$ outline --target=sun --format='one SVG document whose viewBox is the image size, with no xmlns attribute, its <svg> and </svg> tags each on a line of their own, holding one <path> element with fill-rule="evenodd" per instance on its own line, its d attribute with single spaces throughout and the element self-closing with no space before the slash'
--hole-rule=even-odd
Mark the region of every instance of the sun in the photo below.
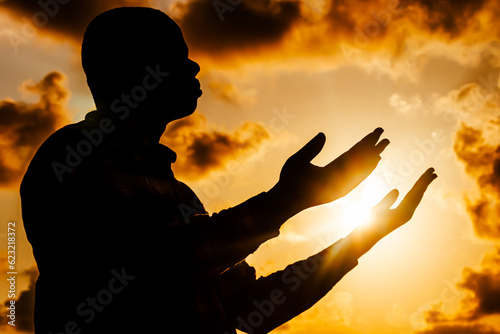
<svg viewBox="0 0 500 334">
<path fill-rule="evenodd" d="M 348 234 L 358 226 L 369 223 L 371 218 L 371 208 L 380 202 L 389 191 L 387 184 L 381 177 L 374 175 L 363 182 L 358 187 L 345 197 L 338 201 L 339 207 L 342 211 L 341 216 L 341 223 L 344 234 Z"/>
</svg>

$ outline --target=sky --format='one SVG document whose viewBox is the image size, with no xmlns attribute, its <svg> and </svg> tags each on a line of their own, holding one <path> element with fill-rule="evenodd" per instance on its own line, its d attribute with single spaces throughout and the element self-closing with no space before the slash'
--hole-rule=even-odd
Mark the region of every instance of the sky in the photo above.
<svg viewBox="0 0 500 334">
<path fill-rule="evenodd" d="M 376 244 L 319 304 L 272 332 L 281 333 L 491 334 L 500 332 L 500 26 L 497 21 L 500 5 L 496 0 L 315 0 L 305 1 L 279 0 L 188 0 L 184 1 L 126 0 L 56 1 L 0 0 L 0 209 L 1 266 L 0 300 L 7 300 L 7 224 L 16 221 L 17 238 L 18 304 L 16 329 L 6 324 L 5 309 L 1 311 L 0 332 L 32 331 L 33 284 L 38 271 L 23 229 L 18 187 L 34 152 L 49 135 L 62 126 L 80 120 L 95 107 L 80 63 L 80 46 L 85 26 L 100 12 L 119 6 L 150 6 L 167 12 L 180 26 L 190 50 L 190 58 L 199 63 L 202 93 L 196 113 L 168 126 L 161 141 L 178 153 L 178 159 L 173 167 L 176 177 L 191 186 L 210 212 L 218 212 L 270 188 L 277 182 L 283 162 L 319 132 L 325 132 L 328 142 L 313 163 L 323 166 L 349 148 L 379 125 L 390 142 L 375 172 L 344 199 L 302 212 L 285 223 L 278 238 L 268 241 L 246 260 L 264 276 L 317 252 L 343 237 L 369 216 L 369 209 L 394 187 L 404 194 L 428 167 L 434 167 L 439 178 L 431 185 L 411 221 Z"/>
</svg>

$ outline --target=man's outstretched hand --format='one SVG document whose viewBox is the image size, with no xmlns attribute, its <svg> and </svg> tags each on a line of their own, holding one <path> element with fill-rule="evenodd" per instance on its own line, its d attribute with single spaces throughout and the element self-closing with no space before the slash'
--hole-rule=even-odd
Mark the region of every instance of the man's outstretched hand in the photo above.
<svg viewBox="0 0 500 334">
<path fill-rule="evenodd" d="M 389 140 L 384 139 L 379 142 L 380 137 L 383 132 L 383 128 L 378 128 L 366 136 L 349 150 L 322 168 L 311 164 L 311 160 L 319 154 L 325 144 L 326 136 L 322 133 L 318 134 L 301 149 L 287 160 L 280 174 L 280 179 L 270 192 L 275 194 L 289 206 L 293 206 L 295 214 L 310 207 L 328 203 L 344 196 L 361 183 L 375 168 L 380 160 L 380 153 L 389 145 Z"/>
<path fill-rule="evenodd" d="M 398 190 L 394 189 L 385 196 L 383 200 L 372 209 L 372 219 L 368 224 L 357 227 L 347 238 L 351 239 L 354 250 L 360 256 L 366 252 L 381 239 L 396 229 L 409 221 L 412 217 L 426 190 L 429 185 L 437 176 L 434 172 L 434 168 L 429 168 L 418 180 L 397 207 L 393 209 L 389 209 L 396 201 L 399 194 Z"/>
</svg>

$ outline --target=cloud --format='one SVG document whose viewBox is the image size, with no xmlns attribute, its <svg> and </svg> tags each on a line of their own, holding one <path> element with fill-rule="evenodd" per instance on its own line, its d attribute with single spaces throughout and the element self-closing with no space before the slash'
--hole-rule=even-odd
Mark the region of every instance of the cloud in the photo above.
<svg viewBox="0 0 500 334">
<path fill-rule="evenodd" d="M 422 102 L 421 98 L 417 95 L 412 96 L 410 99 L 406 99 L 397 93 L 393 93 L 389 99 L 389 105 L 393 108 L 400 113 L 405 114 L 413 113 L 421 110 L 422 106 Z"/>
<path fill-rule="evenodd" d="M 466 292 L 465 298 L 462 298 L 458 312 L 452 315 L 444 314 L 440 308 L 439 304 L 434 305 L 431 309 L 425 312 L 425 319 L 430 328 L 417 332 L 419 334 L 442 334 L 451 333 L 455 334 L 459 333 L 496 334 L 500 333 L 500 328 L 492 326 L 488 324 L 488 319 L 493 318 L 500 321 L 500 247 L 498 247 L 486 254 L 481 263 L 480 269 L 464 268 L 462 276 L 462 281 L 456 285 L 458 288 Z"/>
<path fill-rule="evenodd" d="M 401 26 L 429 35 L 450 40 L 463 37 L 463 35 L 469 33 L 475 26 L 478 16 L 485 11 L 493 11 L 498 10 L 498 5 L 495 1 L 487 0 L 400 0 L 385 0 L 369 1 L 361 0 L 337 1 L 329 0 L 329 9 L 324 17 L 334 31 L 349 35 L 357 36 L 361 39 L 381 39 L 385 37 L 391 38 L 408 36 L 408 31 L 400 31 Z"/>
<path fill-rule="evenodd" d="M 479 319 L 484 316 L 493 315 L 500 315 L 500 246 L 493 251 L 487 253 L 483 259 L 481 265 L 479 272 L 469 268 L 464 269 L 463 276 L 463 281 L 457 286 L 471 293 L 462 300 L 462 309 L 469 309 L 466 315 L 460 317 L 469 320 L 474 320 Z"/>
<path fill-rule="evenodd" d="M 500 332 L 491 327 L 487 325 L 478 324 L 460 323 L 455 323 L 457 324 L 452 324 L 438 325 L 430 329 L 418 332 L 418 334 L 499 334 Z"/>
<path fill-rule="evenodd" d="M 29 22 L 31 26 L 43 33 L 49 33 L 69 38 L 80 43 L 84 32 L 87 26 L 96 15 L 102 12 L 112 8 L 124 6 L 147 6 L 152 3 L 148 0 L 118 0 L 104 1 L 94 0 L 90 1 L 86 0 L 75 0 L 65 1 L 67 4 L 59 4 L 59 1 L 41 0 L 43 1 L 19 0 L 4 0 L 0 2 L 0 8 L 6 9 L 15 17 L 25 22 Z"/>
<path fill-rule="evenodd" d="M 500 28 L 487 22 L 494 22 L 500 13 L 500 3 L 494 0 L 466 1 L 368 0 L 317 0 L 312 5 L 309 1 L 283 1 L 271 0 L 260 6 L 264 1 L 252 2 L 219 0 L 230 8 L 224 11 L 221 19 L 213 5 L 213 1 L 195 0 L 179 5 L 172 11 L 184 32 L 189 45 L 197 59 L 206 67 L 219 68 L 248 66 L 257 62 L 274 70 L 326 70 L 347 64 L 357 66 L 371 72 L 386 74 L 394 79 L 403 78 L 417 82 L 421 71 L 432 58 L 442 58 L 469 66 L 475 66 L 488 61 L 499 63 L 499 46 L 496 42 L 500 36 Z M 262 8 L 266 8 L 264 20 L 260 17 Z M 294 10 L 285 11 L 285 4 Z M 268 22 L 282 22 L 277 24 Z"/>
<path fill-rule="evenodd" d="M 334 55 L 342 50 L 337 46 L 343 42 L 348 44 L 358 52 L 371 53 L 375 51 L 390 51 L 393 56 L 414 53 L 414 47 L 425 48 L 425 45 L 416 45 L 407 42 L 417 35 L 425 35 L 428 44 L 429 37 L 447 42 L 463 39 L 474 38 L 475 43 L 492 41 L 492 36 L 499 36 L 499 30 L 484 27 L 484 19 L 488 17 L 494 18 L 499 10 L 499 4 L 493 0 L 467 1 L 441 0 L 437 1 L 425 0 L 379 0 L 373 1 L 357 0 L 325 1 L 321 4 L 310 4 L 310 1 L 222 1 L 195 0 L 187 3 L 178 4 L 174 12 L 192 47 L 213 55 L 219 55 L 234 51 L 243 51 L 247 57 L 252 53 L 258 53 L 262 46 L 284 47 L 283 40 L 293 39 L 295 55 L 324 55 L 325 51 Z M 280 58 L 290 56 L 285 52 L 275 52 L 267 56 Z"/>
<path fill-rule="evenodd" d="M 229 82 L 221 81 L 213 81 L 207 84 L 214 96 L 223 101 L 232 105 L 237 106 L 248 106 L 256 101 L 255 94 L 256 96 L 256 91 L 253 89 L 248 89 L 244 90 L 237 87 L 233 84 Z"/>
<path fill-rule="evenodd" d="M 500 99 L 498 83 L 498 74 L 490 73 L 489 77 L 479 76 L 477 82 L 468 83 L 457 89 L 452 91 L 447 95 L 436 99 L 434 106 L 436 113 L 441 113 L 444 121 L 464 123 L 473 128 L 480 128 L 483 133 L 484 137 L 495 140 L 495 133 L 498 133 L 498 128 L 495 120 L 498 116 L 498 108 L 500 108 Z"/>
<path fill-rule="evenodd" d="M 379 47 L 386 48 L 389 44 L 396 53 L 401 51 L 401 46 L 410 35 L 409 30 L 448 40 L 460 38 L 474 29 L 478 16 L 485 11 L 491 11 L 498 7 L 494 1 L 484 0 L 479 1 L 467 0 L 454 1 L 448 0 L 433 1 L 429 0 L 388 0 L 367 1 L 363 0 L 324 1 L 320 4 L 310 4 L 311 1 L 267 1 L 261 0 L 252 2 L 240 1 L 222 1 L 193 0 L 187 3 L 179 3 L 174 10 L 189 42 L 192 46 L 205 52 L 217 55 L 237 50 L 242 51 L 250 48 L 256 51 L 262 46 L 280 45 L 283 39 L 300 29 L 300 47 L 305 53 L 314 54 L 325 51 L 325 44 L 349 41 L 355 48 L 372 49 Z M 330 52 L 336 53 L 340 50 L 336 47 L 327 47 Z"/>
<path fill-rule="evenodd" d="M 469 197 L 466 198 L 467 209 L 472 221 L 475 230 L 479 237 L 496 240 L 500 240 L 500 145 L 492 145 L 486 142 L 482 130 L 462 125 L 456 136 L 454 147 L 455 152 L 459 160 L 464 163 L 468 174 L 474 177 L 479 188 L 480 192 L 479 198 L 474 199 Z"/>
<path fill-rule="evenodd" d="M 464 197 L 465 206 L 471 219 L 474 230 L 479 237 L 492 240 L 500 241 L 500 124 L 498 114 L 500 106 L 500 92 L 497 70 L 486 76 L 481 76 L 474 82 L 466 84 L 443 97 L 436 99 L 434 107 L 437 113 L 441 113 L 444 121 L 458 124 L 458 128 L 454 138 L 453 150 L 457 158 L 464 166 L 466 172 L 477 184 L 477 194 L 470 190 Z"/>
<path fill-rule="evenodd" d="M 21 101 L 16 102 L 9 100 L 0 101 L 0 187 L 10 187 L 17 186 L 36 150 L 48 136 L 64 124 L 66 120 L 65 105 L 69 92 L 62 84 L 64 76 L 58 72 L 51 72 L 39 82 L 33 85 L 26 84 L 24 88 L 27 92 L 39 95 L 39 100 L 34 103 L 25 103 Z"/>
<path fill-rule="evenodd" d="M 425 0 L 340 0 L 256 0 L 252 1 L 232 0 L 199 0 L 178 1 L 173 4 L 167 12 L 179 23 L 194 57 L 206 67 L 217 68 L 232 67 L 257 62 L 288 70 L 298 67 L 302 69 L 333 67 L 348 63 L 368 70 L 389 74 L 393 78 L 405 77 L 417 81 L 419 71 L 429 60 L 429 55 L 451 59 L 464 64 L 477 64 L 484 61 L 488 54 L 493 54 L 500 61 L 497 41 L 500 36 L 500 27 L 491 24 L 500 14 L 500 4 L 495 0 L 441 0 L 437 1 Z M 33 15 L 40 12 L 48 15 L 47 24 L 36 30 L 69 38 L 76 44 L 80 43 L 86 26 L 97 14 L 111 8 L 122 6 L 153 6 L 155 1 L 150 0 L 70 1 L 66 4 L 45 11 L 36 1 L 20 0 L 2 0 L 0 6 L 23 22 L 27 20 L 33 24 Z M 56 3 L 48 0 L 40 3 Z"/>
<path fill-rule="evenodd" d="M 270 1 L 262 0 L 250 1 L 202 0 L 195 0 L 187 2 L 179 2 L 174 5 L 174 12 L 178 14 L 176 19 L 182 28 L 187 41 L 193 43 L 193 47 L 215 54 L 224 53 L 236 49 L 249 48 L 276 43 L 290 30 L 296 20 L 300 19 L 300 1 Z M 88 24 L 96 15 L 112 8 L 127 6 L 153 6 L 153 0 L 120 0 L 100 1 L 72 0 L 60 5 L 57 1 L 3 0 L 0 4 L 0 8 L 6 9 L 15 17 L 23 22 L 27 19 L 31 26 L 36 28 L 43 32 L 65 37 L 79 43 Z"/>
<path fill-rule="evenodd" d="M 469 84 L 450 94 L 450 105 L 460 117 L 474 123 L 474 127 L 462 123 L 457 131 L 453 148 L 458 160 L 464 164 L 465 170 L 476 182 L 478 189 L 478 195 L 466 194 L 465 199 L 466 207 L 472 223 L 474 230 L 479 237 L 496 241 L 500 241 L 500 160 L 499 129 L 498 116 L 492 117 L 496 113 L 491 113 L 489 109 L 497 109 L 500 96 L 498 90 L 487 91 L 476 84 Z M 467 292 L 461 301 L 459 310 L 454 314 L 445 314 L 437 304 L 425 313 L 425 321 L 429 328 L 418 334 L 464 333 L 495 334 L 500 333 L 500 328 L 488 324 L 488 319 L 492 317 L 496 319 L 497 324 L 500 319 L 500 245 L 484 256 L 479 269 L 464 268 L 461 282 L 456 285 L 460 290 Z"/>
<path fill-rule="evenodd" d="M 208 126 L 205 117 L 198 113 L 189 117 L 176 121 L 169 126 L 162 138 L 162 142 L 177 152 L 177 162 L 173 165 L 173 169 L 176 174 L 191 179 L 200 179 L 211 171 L 220 169 L 226 166 L 229 161 L 239 159 L 244 159 L 244 155 L 256 151 L 264 141 L 270 138 L 270 135 L 264 127 L 256 123 L 248 122 L 244 124 L 231 133 L 213 129 Z"/>
<path fill-rule="evenodd" d="M 175 9 L 179 16 L 177 20 L 183 31 L 187 42 L 195 48 L 214 54 L 226 53 L 235 50 L 254 49 L 264 45 L 278 44 L 292 28 L 295 22 L 300 19 L 300 2 L 288 0 L 280 1 L 257 0 L 251 1 L 195 0 L 187 3 L 178 3 Z"/>
<path fill-rule="evenodd" d="M 417 6 L 423 11 L 426 28 L 433 32 L 444 32 L 453 37 L 459 36 L 462 32 L 470 26 L 472 20 L 489 1 L 487 0 L 436 0 L 404 0 L 401 4 L 409 11 L 416 10 Z"/>
<path fill-rule="evenodd" d="M 466 173 L 476 182 L 478 192 L 471 191 L 464 196 L 465 204 L 475 232 L 481 238 L 500 242 L 500 124 L 498 114 L 500 103 L 500 92 L 497 74 L 491 73 L 486 77 L 480 77 L 476 82 L 467 84 L 438 100 L 436 108 L 446 110 L 445 120 L 459 123 L 453 147 L 457 159 L 464 165 Z M 461 281 L 455 286 L 466 293 L 460 301 L 460 308 L 453 314 L 443 313 L 443 304 L 435 304 L 423 314 L 428 327 L 418 334 L 464 333 L 493 334 L 500 334 L 500 262 L 500 243 L 495 248 L 486 254 L 478 268 L 464 268 Z"/>
</svg>

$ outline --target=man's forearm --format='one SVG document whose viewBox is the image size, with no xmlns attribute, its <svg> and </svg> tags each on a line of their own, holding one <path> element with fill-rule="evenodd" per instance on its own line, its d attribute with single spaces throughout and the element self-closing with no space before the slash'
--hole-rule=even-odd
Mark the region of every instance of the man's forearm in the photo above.
<svg viewBox="0 0 500 334">
<path fill-rule="evenodd" d="M 196 215 L 189 218 L 189 223 L 186 227 L 186 237 L 192 241 L 185 245 L 195 250 L 193 256 L 197 257 L 204 266 L 203 272 L 217 274 L 241 261 L 256 250 L 264 242 L 279 235 L 280 226 L 290 217 L 290 211 L 284 202 L 272 192 L 259 194 L 236 206 L 216 213 L 211 216 L 204 214 Z"/>
<path fill-rule="evenodd" d="M 328 293 L 332 288 L 343 276 L 357 265 L 357 258 L 350 253 L 349 243 L 342 239 L 317 254 L 288 266 L 283 270 L 266 277 L 259 278 L 246 294 L 245 298 L 235 299 L 235 305 L 228 306 L 239 329 L 248 333 L 266 333 L 285 323 L 308 309 Z M 250 314 L 255 311 L 263 313 L 263 322 L 257 326 L 249 320 Z"/>
<path fill-rule="evenodd" d="M 300 204 L 296 202 L 281 188 L 277 184 L 267 192 L 263 193 L 262 201 L 257 214 L 265 221 L 269 224 L 276 224 L 280 226 L 289 219 L 305 209 Z"/>
</svg>

